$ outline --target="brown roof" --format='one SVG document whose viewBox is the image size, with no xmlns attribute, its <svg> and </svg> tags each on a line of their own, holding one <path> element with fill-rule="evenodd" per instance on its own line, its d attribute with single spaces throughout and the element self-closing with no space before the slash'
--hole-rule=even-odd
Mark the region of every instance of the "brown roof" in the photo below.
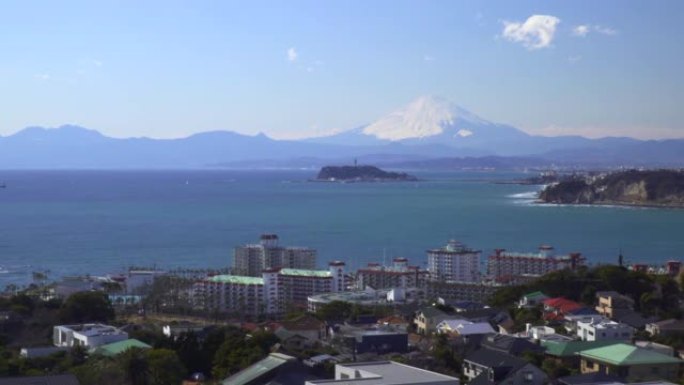
<svg viewBox="0 0 684 385">
<path fill-rule="evenodd" d="M 402 317 L 396 315 L 392 315 L 387 317 L 382 318 L 377 321 L 378 324 L 399 325 L 408 324 L 408 322 Z"/>
<path fill-rule="evenodd" d="M 324 323 L 316 318 L 309 315 L 303 315 L 294 319 L 280 322 L 283 328 L 290 331 L 303 330 L 317 330 L 323 327 Z"/>
</svg>

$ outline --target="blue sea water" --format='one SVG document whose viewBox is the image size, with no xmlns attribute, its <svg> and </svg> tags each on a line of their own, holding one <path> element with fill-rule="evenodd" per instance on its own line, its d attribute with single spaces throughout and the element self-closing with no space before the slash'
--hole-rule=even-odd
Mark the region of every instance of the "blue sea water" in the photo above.
<svg viewBox="0 0 684 385">
<path fill-rule="evenodd" d="M 50 270 L 50 279 L 65 275 L 116 273 L 131 265 L 157 266 L 163 268 L 188 267 L 229 267 L 233 246 L 256 241 L 262 232 L 278 233 L 282 244 L 315 247 L 319 252 L 319 265 L 334 259 L 346 260 L 351 267 L 398 256 L 408 257 L 413 264 L 424 265 L 426 249 L 441 246 L 452 237 L 488 254 L 495 248 L 532 252 L 542 243 L 554 245 L 558 252 L 582 251 L 592 263 L 615 261 L 620 248 L 628 261 L 656 263 L 684 256 L 684 210 L 668 209 L 544 205 L 532 204 L 536 187 L 491 183 L 521 176 L 517 174 L 490 172 L 416 173 L 423 181 L 404 183 L 307 183 L 317 171 L 1 171 L 0 178 L 8 187 L 0 190 L 0 289 L 10 283 L 28 283 L 32 271 Z"/>
</svg>

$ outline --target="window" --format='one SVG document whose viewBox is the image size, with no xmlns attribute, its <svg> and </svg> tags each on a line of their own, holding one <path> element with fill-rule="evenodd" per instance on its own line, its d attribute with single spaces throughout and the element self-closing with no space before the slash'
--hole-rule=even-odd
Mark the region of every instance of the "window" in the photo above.
<svg viewBox="0 0 684 385">
<path fill-rule="evenodd" d="M 523 373 L 523 377 L 526 382 L 532 382 L 534 379 L 534 375 L 532 371 L 526 371 Z"/>
</svg>

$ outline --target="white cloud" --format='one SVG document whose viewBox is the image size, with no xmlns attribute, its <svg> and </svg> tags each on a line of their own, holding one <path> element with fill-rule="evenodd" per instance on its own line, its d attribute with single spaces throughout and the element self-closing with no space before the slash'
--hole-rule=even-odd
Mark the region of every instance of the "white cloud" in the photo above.
<svg viewBox="0 0 684 385">
<path fill-rule="evenodd" d="M 95 59 L 93 59 L 92 62 L 93 65 L 97 67 L 102 67 L 104 63 L 102 61 Z"/>
<path fill-rule="evenodd" d="M 594 30 L 599 33 L 612 36 L 617 34 L 619 32 L 618 31 L 610 27 L 598 25 L 594 25 Z"/>
<path fill-rule="evenodd" d="M 560 19 L 554 16 L 548 15 L 532 15 L 524 22 L 515 22 L 503 21 L 504 27 L 502 34 L 503 37 L 512 42 L 520 43 L 529 50 L 535 50 L 550 47 L 555 35 L 557 25 L 560 23 Z"/>
<path fill-rule="evenodd" d="M 588 25 L 578 25 L 573 28 L 572 33 L 574 36 L 581 37 L 585 37 L 590 31 L 590 26 Z"/>
<path fill-rule="evenodd" d="M 580 55 L 574 55 L 576 56 L 572 56 L 568 57 L 568 62 L 572 64 L 574 64 L 578 62 L 582 59 L 582 56 Z"/>
<path fill-rule="evenodd" d="M 45 81 L 50 80 L 51 78 L 51 76 L 49 74 L 45 73 L 40 73 L 38 74 L 34 74 L 34 79 Z"/>
<path fill-rule="evenodd" d="M 436 58 L 430 55 L 424 55 L 423 61 L 424 60 L 426 62 L 432 62 L 436 60 Z"/>
<path fill-rule="evenodd" d="M 293 62 L 297 60 L 298 54 L 295 48 L 293 47 L 292 47 L 287 50 L 287 57 L 288 61 Z"/>
<path fill-rule="evenodd" d="M 587 36 L 590 32 L 594 32 L 606 35 L 612 36 L 617 35 L 618 31 L 610 27 L 599 25 L 595 25 L 581 24 L 583 25 L 578 25 L 574 27 L 572 31 L 572 35 L 578 37 L 583 37 Z"/>
</svg>

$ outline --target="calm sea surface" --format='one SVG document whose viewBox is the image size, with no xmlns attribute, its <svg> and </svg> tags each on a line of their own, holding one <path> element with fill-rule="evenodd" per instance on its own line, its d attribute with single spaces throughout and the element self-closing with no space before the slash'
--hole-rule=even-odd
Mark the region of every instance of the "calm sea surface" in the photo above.
<svg viewBox="0 0 684 385">
<path fill-rule="evenodd" d="M 425 181 L 413 183 L 334 184 L 306 182 L 316 171 L 0 171 L 0 183 L 5 182 L 8 188 L 0 189 L 0 289 L 10 283 L 30 282 L 31 272 L 49 270 L 52 279 L 63 275 L 117 273 L 131 264 L 164 267 L 227 267 L 231 262 L 232 247 L 256 241 L 260 233 L 273 232 L 279 234 L 282 244 L 315 247 L 319 252 L 319 266 L 332 259 L 345 260 L 353 267 L 398 256 L 408 257 L 414 264 L 424 265 L 425 249 L 441 246 L 452 237 L 488 254 L 495 248 L 533 252 L 540 243 L 552 244 L 560 252 L 581 251 L 592 262 L 614 262 L 620 248 L 628 261 L 658 262 L 684 256 L 684 210 L 532 205 L 534 186 L 495 184 L 490 181 L 510 179 L 521 175 L 501 173 L 415 173 Z"/>
</svg>

